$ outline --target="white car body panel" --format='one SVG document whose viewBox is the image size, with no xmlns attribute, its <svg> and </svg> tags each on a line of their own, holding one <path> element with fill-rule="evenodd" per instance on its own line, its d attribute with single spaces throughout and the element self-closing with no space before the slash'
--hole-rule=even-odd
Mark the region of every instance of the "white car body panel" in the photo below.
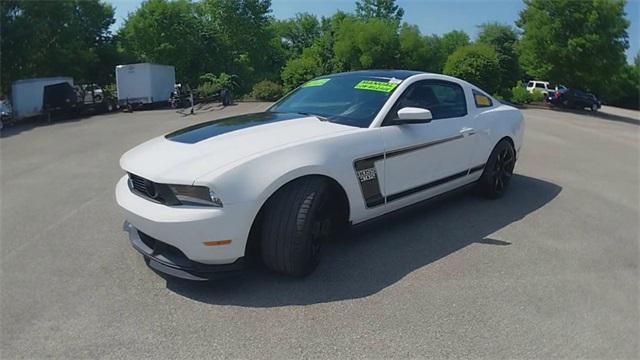
<svg viewBox="0 0 640 360">
<path fill-rule="evenodd" d="M 169 140 L 162 136 L 150 140 L 132 149 L 124 154 L 120 161 L 121 168 L 127 171 L 159 183 L 180 184 L 193 184 L 196 179 L 214 171 L 219 168 L 242 160 L 246 160 L 257 154 L 264 154 L 276 148 L 283 147 L 289 144 L 353 129 L 352 127 L 331 123 L 321 123 L 314 117 L 301 118 L 253 127 L 230 132 L 193 144 L 185 144 Z M 150 158 L 149 153 L 155 154 Z"/>
<path fill-rule="evenodd" d="M 482 92 L 478 88 L 461 80 L 442 75 L 418 73 L 403 80 L 367 128 L 342 125 L 307 116 L 235 130 L 193 143 L 182 143 L 160 137 L 141 144 L 123 155 L 119 165 L 126 171 L 161 184 L 178 184 L 207 186 L 223 200 L 224 208 L 211 208 L 188 206 L 168 206 L 151 202 L 135 194 L 128 188 L 126 175 L 119 181 L 116 190 L 117 201 L 124 210 L 126 220 L 143 233 L 181 249 L 191 260 L 206 264 L 226 264 L 243 257 L 250 229 L 259 211 L 272 194 L 288 182 L 306 175 L 321 175 L 331 178 L 341 186 L 349 201 L 349 221 L 359 223 L 476 181 L 494 146 L 505 136 L 512 141 L 517 155 L 521 148 L 524 127 L 522 115 L 518 110 L 492 99 L 492 106 L 477 108 L 472 91 Z M 432 79 L 453 82 L 463 88 L 468 114 L 458 118 L 440 119 L 424 124 L 382 126 L 385 117 L 406 88 L 417 81 Z M 363 182 L 371 173 L 379 188 L 378 198 L 366 197 Z M 231 244 L 214 248 L 202 246 L 203 241 L 231 239 Z M 413 146 L 425 146 L 415 151 L 398 151 Z M 358 171 L 362 165 L 367 167 L 364 172 Z"/>
</svg>

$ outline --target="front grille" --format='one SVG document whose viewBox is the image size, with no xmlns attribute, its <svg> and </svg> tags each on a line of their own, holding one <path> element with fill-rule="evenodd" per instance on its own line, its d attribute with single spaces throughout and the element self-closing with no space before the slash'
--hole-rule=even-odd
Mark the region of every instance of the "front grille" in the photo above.
<svg viewBox="0 0 640 360">
<path fill-rule="evenodd" d="M 134 193 L 142 197 L 155 202 L 167 205 L 180 205 L 180 203 L 175 196 L 173 192 L 168 185 L 154 182 L 133 174 L 129 173 L 129 187 L 132 191 Z"/>
<path fill-rule="evenodd" d="M 130 183 L 135 190 L 144 194 L 147 194 L 147 186 L 146 182 L 143 178 L 133 174 L 129 174 L 130 182 Z"/>
</svg>

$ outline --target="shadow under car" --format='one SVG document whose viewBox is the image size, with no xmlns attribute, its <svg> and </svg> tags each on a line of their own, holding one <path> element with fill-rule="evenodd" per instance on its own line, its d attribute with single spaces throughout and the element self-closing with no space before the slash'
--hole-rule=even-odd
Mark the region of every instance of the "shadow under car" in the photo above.
<svg viewBox="0 0 640 360">
<path fill-rule="evenodd" d="M 501 199 L 493 201 L 475 196 L 471 191 L 464 191 L 434 202 L 429 202 L 390 214 L 366 225 L 357 227 L 345 238 L 326 244 L 323 249 L 323 258 L 315 272 L 304 278 L 292 278 L 272 273 L 263 268 L 248 269 L 244 272 L 210 282 L 194 282 L 165 276 L 168 289 L 186 297 L 203 303 L 252 307 L 272 307 L 313 304 L 360 298 L 374 294 L 395 283 L 407 275 L 474 243 L 497 246 L 509 246 L 510 242 L 488 238 L 492 234 L 535 211 L 551 201 L 561 192 L 562 188 L 552 183 L 526 176 L 514 174 L 509 190 Z"/>
</svg>

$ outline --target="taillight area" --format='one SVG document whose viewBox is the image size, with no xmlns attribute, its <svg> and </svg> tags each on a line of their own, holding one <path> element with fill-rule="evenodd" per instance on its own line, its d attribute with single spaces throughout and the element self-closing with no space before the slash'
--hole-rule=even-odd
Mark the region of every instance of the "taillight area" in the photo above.
<svg viewBox="0 0 640 360">
<path fill-rule="evenodd" d="M 560 91 L 556 91 L 555 93 L 555 97 L 558 98 L 561 96 L 561 92 Z"/>
</svg>

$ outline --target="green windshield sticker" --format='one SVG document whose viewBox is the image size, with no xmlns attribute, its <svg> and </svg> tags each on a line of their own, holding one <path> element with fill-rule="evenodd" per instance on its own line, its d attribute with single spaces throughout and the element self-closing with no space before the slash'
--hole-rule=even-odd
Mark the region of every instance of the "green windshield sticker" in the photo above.
<svg viewBox="0 0 640 360">
<path fill-rule="evenodd" d="M 353 88 L 357 89 L 368 90 L 386 92 L 390 92 L 398 86 L 398 84 L 394 83 L 378 81 L 366 80 L 362 80 Z"/>
<path fill-rule="evenodd" d="M 302 85 L 302 87 L 311 87 L 322 86 L 330 80 L 331 79 L 315 79 L 317 80 L 313 80 L 309 81 Z"/>
</svg>

